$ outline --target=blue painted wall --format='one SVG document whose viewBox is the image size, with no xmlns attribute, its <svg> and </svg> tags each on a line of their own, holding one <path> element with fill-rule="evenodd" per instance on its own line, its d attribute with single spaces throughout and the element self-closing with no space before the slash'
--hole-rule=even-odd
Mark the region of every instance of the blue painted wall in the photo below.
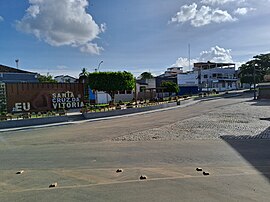
<svg viewBox="0 0 270 202">
<path fill-rule="evenodd" d="M 181 86 L 179 87 L 180 89 L 179 95 L 192 95 L 197 94 L 199 93 L 198 86 Z"/>
<path fill-rule="evenodd" d="M 0 73 L 0 82 L 9 83 L 19 83 L 23 82 L 32 83 L 37 83 L 38 81 L 37 77 L 36 79 L 36 74 L 22 73 Z"/>
</svg>

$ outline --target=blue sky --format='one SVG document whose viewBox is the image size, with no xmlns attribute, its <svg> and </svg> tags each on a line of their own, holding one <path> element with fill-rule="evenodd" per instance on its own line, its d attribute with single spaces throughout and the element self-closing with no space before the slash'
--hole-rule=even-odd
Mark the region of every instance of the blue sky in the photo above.
<svg viewBox="0 0 270 202">
<path fill-rule="evenodd" d="M 269 52 L 270 42 L 270 0 L 199 0 L 195 1 L 175 0 L 79 0 L 0 0 L 0 64 L 15 66 L 15 59 L 19 59 L 19 68 L 44 74 L 48 72 L 53 75 L 66 74 L 77 76 L 83 67 L 91 71 L 96 68 L 100 61 L 104 61 L 100 67 L 100 71 L 130 71 L 136 75 L 144 71 L 149 71 L 156 75 L 164 71 L 169 66 L 183 66 L 188 70 L 188 43 L 191 47 L 191 62 L 201 61 L 234 62 L 238 64 L 245 62 L 257 54 Z"/>
</svg>

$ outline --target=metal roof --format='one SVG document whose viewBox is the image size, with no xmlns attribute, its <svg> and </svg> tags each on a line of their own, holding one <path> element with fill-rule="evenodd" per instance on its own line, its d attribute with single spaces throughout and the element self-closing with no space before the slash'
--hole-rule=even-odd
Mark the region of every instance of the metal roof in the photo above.
<svg viewBox="0 0 270 202">
<path fill-rule="evenodd" d="M 37 74 L 35 73 L 26 71 L 10 67 L 3 65 L 0 64 L 0 73 L 24 73 L 33 74 Z"/>
<path fill-rule="evenodd" d="M 197 62 L 199 63 L 194 63 L 194 67 L 205 69 L 220 67 L 224 67 L 235 66 L 235 63 L 222 63 L 206 62 Z"/>
</svg>

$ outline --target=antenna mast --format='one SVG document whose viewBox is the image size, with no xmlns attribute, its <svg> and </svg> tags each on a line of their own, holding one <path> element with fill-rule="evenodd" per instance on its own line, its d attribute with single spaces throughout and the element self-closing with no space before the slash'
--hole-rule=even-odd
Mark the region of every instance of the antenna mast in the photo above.
<svg viewBox="0 0 270 202">
<path fill-rule="evenodd" d="M 191 69 L 191 64 L 190 51 L 190 44 L 188 44 L 188 53 L 189 67 L 189 72 Z"/>
<path fill-rule="evenodd" d="M 19 59 L 17 59 L 15 60 L 17 69 L 18 69 L 19 65 Z"/>
</svg>

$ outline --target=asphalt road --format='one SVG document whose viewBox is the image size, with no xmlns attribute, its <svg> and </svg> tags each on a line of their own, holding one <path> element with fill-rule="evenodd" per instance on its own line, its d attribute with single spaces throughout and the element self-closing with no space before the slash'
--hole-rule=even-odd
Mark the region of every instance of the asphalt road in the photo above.
<svg viewBox="0 0 270 202">
<path fill-rule="evenodd" d="M 248 101 L 250 97 L 245 96 L 232 98 L 207 101 L 183 108 L 148 114 L 96 122 L 90 122 L 54 127 L 0 133 L 0 201 L 108 201 L 236 201 L 270 201 L 270 196 L 270 146 L 269 140 L 201 140 L 130 142 L 112 141 L 113 138 L 170 124 L 207 113 L 222 107 Z M 210 175 L 206 176 L 196 171 L 196 167 L 202 167 L 204 171 L 209 171 Z M 50 184 L 55 182 L 59 183 L 56 188 L 49 188 Z M 147 175 L 147 180 L 139 180 L 140 175 Z M 24 174 L 16 175 L 17 170 L 24 170 Z M 123 168 L 123 173 L 116 173 L 117 168 Z"/>
</svg>

